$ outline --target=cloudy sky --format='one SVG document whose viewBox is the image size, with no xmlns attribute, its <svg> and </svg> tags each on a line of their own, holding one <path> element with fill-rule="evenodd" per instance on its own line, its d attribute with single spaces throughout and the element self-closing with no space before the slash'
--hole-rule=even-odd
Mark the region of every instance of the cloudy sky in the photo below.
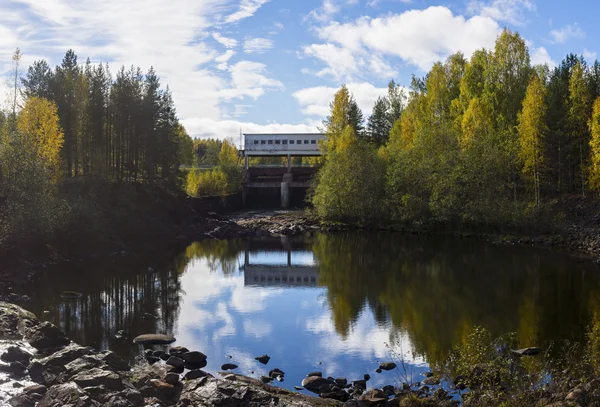
<svg viewBox="0 0 600 407">
<path fill-rule="evenodd" d="M 114 72 L 123 64 L 140 66 L 145 70 L 154 65 L 163 84 L 171 86 L 179 115 L 190 134 L 196 137 L 237 137 L 241 127 L 244 132 L 313 131 L 327 113 L 332 95 L 341 84 L 347 83 L 367 116 L 374 101 L 392 77 L 401 85 L 408 85 L 412 74 L 423 75 L 433 63 L 457 51 L 470 55 L 475 49 L 492 46 L 497 35 L 505 26 L 520 32 L 528 42 L 534 63 L 556 64 L 569 52 L 581 53 L 590 61 L 595 60 L 600 29 L 595 23 L 600 6 L 596 0 L 571 1 L 555 0 L 450 0 L 442 1 L 402 0 L 0 0 L 0 75 L 6 75 L 10 68 L 11 55 L 18 46 L 24 54 L 24 65 L 43 57 L 52 65 L 59 64 L 66 50 L 73 48 L 83 63 L 88 56 L 94 62 L 108 62 Z M 0 96 L 4 96 L 7 84 L 1 82 Z"/>
</svg>

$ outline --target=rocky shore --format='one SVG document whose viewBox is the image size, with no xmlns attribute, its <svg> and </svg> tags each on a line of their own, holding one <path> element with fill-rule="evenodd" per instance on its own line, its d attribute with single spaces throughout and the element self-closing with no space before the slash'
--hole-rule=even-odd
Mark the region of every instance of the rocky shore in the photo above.
<svg viewBox="0 0 600 407">
<path fill-rule="evenodd" d="M 145 406 L 164 407 L 209 406 L 247 406 L 251 407 L 274 406 L 340 406 L 355 407 L 378 406 L 403 406 L 412 400 L 420 400 L 419 405 L 442 406 L 453 406 L 458 404 L 447 392 L 439 387 L 435 392 L 420 388 L 386 386 L 381 389 L 367 389 L 368 374 L 361 380 L 349 382 L 344 378 L 325 378 L 318 372 L 309 373 L 298 390 L 310 390 L 316 396 L 310 396 L 269 385 L 274 380 L 283 381 L 284 372 L 275 368 L 259 380 L 227 372 L 219 372 L 217 377 L 202 370 L 206 363 L 206 356 L 198 351 L 190 351 L 180 346 L 164 350 L 151 346 L 160 343 L 164 346 L 176 339 L 163 335 L 143 335 L 133 341 L 145 349 L 137 364 L 132 367 L 110 350 L 102 351 L 72 343 L 60 329 L 48 322 L 41 322 L 35 315 L 14 304 L 0 301 L 0 406 L 25 407 L 94 407 L 105 406 L 126 407 Z M 256 357 L 262 364 L 269 363 L 268 355 Z M 385 370 L 397 368 L 390 362 L 379 367 Z M 224 364 L 222 370 L 236 369 L 235 365 Z"/>
</svg>

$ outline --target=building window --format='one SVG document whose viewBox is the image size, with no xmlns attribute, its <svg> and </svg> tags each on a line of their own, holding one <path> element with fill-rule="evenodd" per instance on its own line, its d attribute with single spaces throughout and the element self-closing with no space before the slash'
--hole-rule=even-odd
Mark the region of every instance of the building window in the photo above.
<svg viewBox="0 0 600 407">
<path fill-rule="evenodd" d="M 273 140 L 268 140 L 268 144 L 273 144 Z"/>
<path fill-rule="evenodd" d="M 288 144 L 288 140 L 282 140 L 282 144 L 287 145 Z"/>
<path fill-rule="evenodd" d="M 275 140 L 275 144 L 281 144 L 281 141 L 279 140 Z"/>
<path fill-rule="evenodd" d="M 265 140 L 261 140 L 261 144 L 264 144 L 262 145 L 266 144 L 266 141 Z"/>
<path fill-rule="evenodd" d="M 301 140 L 297 140 L 297 144 L 302 144 L 302 141 Z"/>
<path fill-rule="evenodd" d="M 304 140 L 304 144 L 309 144 L 309 140 Z"/>
<path fill-rule="evenodd" d="M 311 144 L 316 144 L 316 140 L 311 140 Z"/>
<path fill-rule="evenodd" d="M 255 145 L 260 143 L 259 142 L 258 140 L 254 140 L 254 143 Z"/>
<path fill-rule="evenodd" d="M 295 142 L 295 140 L 291 140 L 290 139 L 289 144 L 294 144 Z"/>
</svg>

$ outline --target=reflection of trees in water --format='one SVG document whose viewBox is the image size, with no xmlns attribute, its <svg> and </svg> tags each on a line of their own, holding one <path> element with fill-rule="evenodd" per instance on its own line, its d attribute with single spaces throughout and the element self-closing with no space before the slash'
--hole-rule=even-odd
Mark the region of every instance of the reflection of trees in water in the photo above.
<svg viewBox="0 0 600 407">
<path fill-rule="evenodd" d="M 42 316 L 42 310 L 51 310 L 50 320 L 59 326 L 76 342 L 104 349 L 114 350 L 123 357 L 130 358 L 137 352 L 137 347 L 130 341 L 137 334 L 159 332 L 172 333 L 179 313 L 180 276 L 188 261 L 180 256 L 174 260 L 167 254 L 163 253 L 164 257 L 160 259 L 139 259 L 135 261 L 109 260 L 92 263 L 66 264 L 55 270 L 48 271 L 45 277 L 36 283 L 32 306 L 35 313 Z M 70 300 L 61 298 L 60 293 L 67 290 L 81 292 L 81 298 Z M 113 337 L 118 330 L 124 330 L 129 334 L 129 338 L 120 340 Z M 145 313 L 155 315 L 159 319 L 145 318 Z M 147 268 L 150 263 L 154 266 L 152 272 Z"/>
<path fill-rule="evenodd" d="M 484 326 L 495 335 L 517 331 L 524 346 L 542 345 L 550 340 L 571 339 L 583 339 L 592 309 L 590 299 L 597 297 L 599 277 L 592 266 L 549 251 L 496 246 L 473 240 L 441 239 L 383 234 L 320 235 L 314 241 L 314 252 L 320 266 L 320 283 L 328 288 L 328 299 L 337 332 L 343 336 L 347 334 L 363 309 L 368 305 L 379 324 L 391 320 L 395 326 L 407 331 L 417 353 L 426 355 L 430 363 L 442 361 L 449 349 L 463 339 L 475 325 Z"/>
<path fill-rule="evenodd" d="M 211 271 L 216 271 L 221 270 L 226 275 L 233 275 L 238 269 L 238 259 L 245 246 L 243 240 L 224 240 L 209 239 L 191 244 L 186 250 L 186 257 L 189 259 L 205 259 Z"/>
</svg>

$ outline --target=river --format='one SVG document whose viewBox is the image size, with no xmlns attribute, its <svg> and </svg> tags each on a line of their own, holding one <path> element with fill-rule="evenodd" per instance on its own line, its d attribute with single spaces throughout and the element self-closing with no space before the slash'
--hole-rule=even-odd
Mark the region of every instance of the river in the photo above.
<svg viewBox="0 0 600 407">
<path fill-rule="evenodd" d="M 374 387 L 406 380 L 418 381 L 431 365 L 442 363 L 452 348 L 478 324 L 498 335 L 515 331 L 523 346 L 545 347 L 567 340 L 583 340 L 592 314 L 600 302 L 600 274 L 595 263 L 550 250 L 498 245 L 475 239 L 460 239 L 381 233 L 360 232 L 339 234 L 314 234 L 307 237 L 196 242 L 175 255 L 155 249 L 135 258 L 120 253 L 92 261 L 73 261 L 46 268 L 27 289 L 32 299 L 25 307 L 62 328 L 75 342 L 113 351 L 133 362 L 142 352 L 130 339 L 141 333 L 164 332 L 175 336 L 179 345 L 208 354 L 208 371 L 217 372 L 223 363 L 239 364 L 238 373 L 259 377 L 275 366 L 286 372 L 284 387 L 298 386 L 306 373 L 317 370 L 328 376 L 358 379 L 369 372 Z M 379 361 L 405 361 L 394 371 L 375 374 Z M 79 299 L 62 299 L 61 293 L 68 290 L 82 293 Z M 272 358 L 265 367 L 253 358 L 266 353 Z M 118 329 L 129 333 L 129 339 L 114 338 Z"/>
</svg>

